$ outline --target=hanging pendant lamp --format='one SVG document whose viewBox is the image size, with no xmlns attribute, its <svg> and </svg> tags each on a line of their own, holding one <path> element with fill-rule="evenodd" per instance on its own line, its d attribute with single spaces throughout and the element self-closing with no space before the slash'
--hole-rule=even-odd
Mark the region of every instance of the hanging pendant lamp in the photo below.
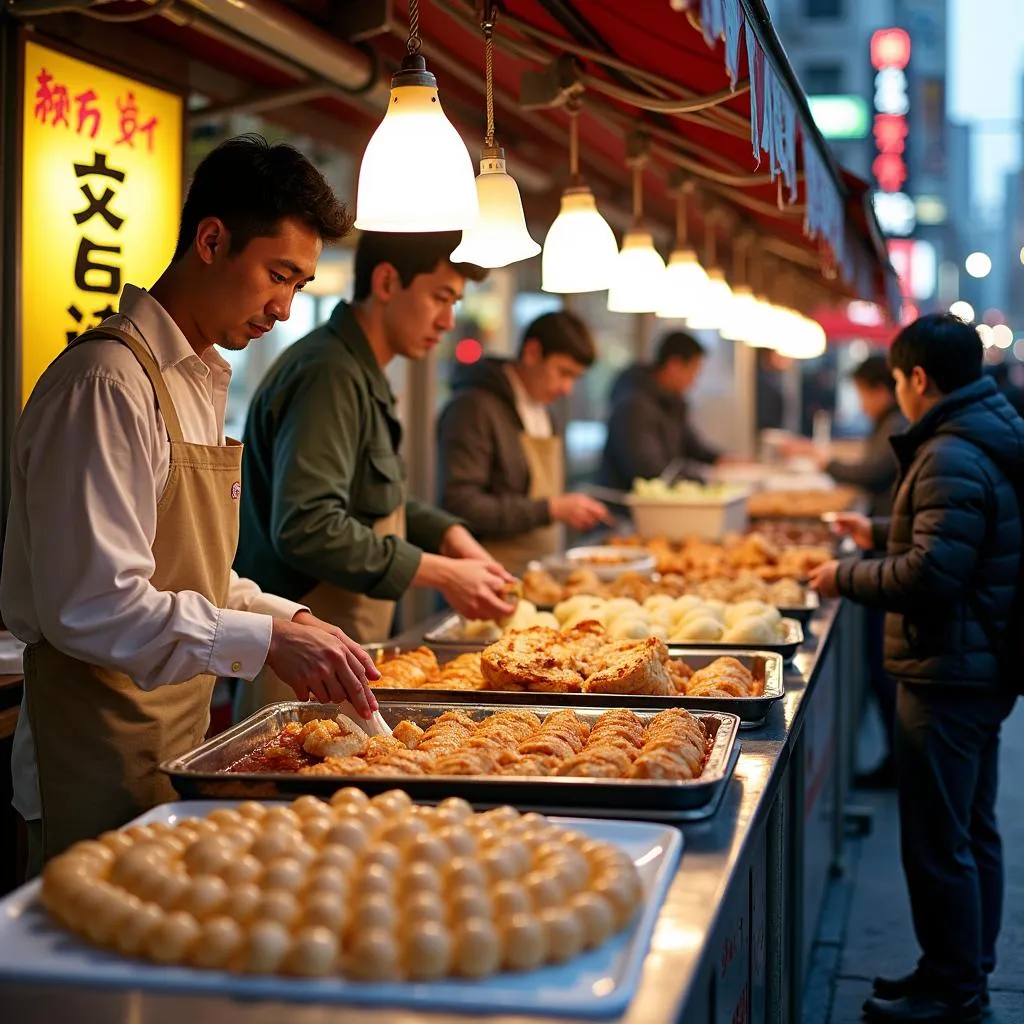
<svg viewBox="0 0 1024 1024">
<path fill-rule="evenodd" d="M 747 253 L 753 237 L 745 233 L 734 239 L 733 250 L 733 275 L 734 283 L 731 302 L 728 307 L 726 318 L 719 329 L 720 336 L 726 340 L 747 342 L 756 332 L 756 318 L 759 313 L 759 303 L 748 283 L 747 264 Z"/>
<path fill-rule="evenodd" d="M 465 230 L 460 244 L 450 256 L 454 262 L 469 263 L 488 268 L 498 268 L 536 256 L 541 247 L 530 235 L 526 225 L 519 189 L 514 179 L 507 173 L 504 152 L 495 142 L 493 90 L 493 33 L 496 10 L 493 0 L 485 0 L 482 21 L 485 43 L 485 61 L 487 128 L 484 148 L 481 153 L 480 171 L 475 184 L 479 208 L 479 217 L 475 225 Z"/>
<path fill-rule="evenodd" d="M 618 250 L 614 233 L 597 209 L 594 196 L 579 174 L 578 159 L 578 100 L 567 107 L 570 118 L 570 184 L 562 194 L 560 212 L 547 233 L 542 252 L 542 291 L 565 294 L 606 290 L 610 285 Z"/>
<path fill-rule="evenodd" d="M 633 223 L 630 231 L 626 233 L 615 263 L 609 291 L 607 307 L 609 311 L 624 313 L 643 313 L 656 311 L 661 302 L 664 283 L 665 263 L 655 248 L 652 236 L 643 226 L 643 195 L 642 176 L 650 144 L 642 134 L 634 133 L 629 142 L 630 160 L 633 177 Z"/>
<path fill-rule="evenodd" d="M 419 34 L 419 0 L 410 0 L 408 48 L 400 69 L 392 78 L 387 112 L 364 151 L 358 178 L 355 227 L 361 230 L 384 232 L 428 232 L 467 229 L 477 221 L 478 203 L 472 163 L 464 142 L 441 108 L 435 76 L 427 70 Z"/>
<path fill-rule="evenodd" d="M 697 330 L 717 330 L 726 322 L 732 300 L 732 291 L 717 261 L 716 215 L 713 211 L 708 214 L 705 223 L 705 235 L 707 254 L 706 263 L 708 282 L 697 308 L 686 318 L 688 327 Z"/>
<path fill-rule="evenodd" d="M 687 206 L 693 187 L 689 181 L 675 182 L 676 202 L 676 240 L 663 278 L 662 295 L 657 311 L 657 317 L 668 319 L 684 319 L 699 307 L 708 284 L 708 277 L 694 250 L 688 243 L 687 230 Z"/>
</svg>

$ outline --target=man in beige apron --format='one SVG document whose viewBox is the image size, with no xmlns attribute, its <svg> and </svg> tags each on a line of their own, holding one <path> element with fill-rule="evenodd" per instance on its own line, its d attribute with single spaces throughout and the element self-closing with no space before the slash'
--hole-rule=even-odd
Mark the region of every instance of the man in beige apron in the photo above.
<svg viewBox="0 0 1024 1024">
<path fill-rule="evenodd" d="M 424 359 L 454 323 L 454 310 L 468 277 L 482 278 L 479 268 L 453 265 L 447 258 L 458 242 L 458 233 L 403 234 L 363 232 L 355 253 L 353 302 L 340 302 L 326 322 L 285 351 L 260 384 L 247 412 L 239 549 L 234 568 L 267 589 L 305 603 L 319 616 L 338 625 L 363 643 L 386 640 L 390 636 L 395 602 L 412 586 L 439 590 L 452 607 L 469 618 L 498 618 L 514 610 L 499 595 L 511 579 L 456 518 L 406 493 L 406 469 L 400 454 L 403 429 L 386 371 L 396 358 Z M 235 701 L 236 718 L 245 717 L 263 705 L 289 696 L 272 672 L 262 672 L 254 686 L 241 688 Z"/>
<path fill-rule="evenodd" d="M 584 322 L 567 310 L 542 316 L 525 328 L 518 358 L 511 362 L 488 358 L 457 370 L 453 379 L 454 395 L 441 416 L 438 432 L 441 506 L 464 520 L 490 553 L 510 571 L 520 575 L 531 561 L 556 553 L 562 548 L 564 525 L 584 532 L 609 519 L 606 508 L 585 494 L 564 494 L 565 474 L 563 443 L 554 430 L 549 406 L 570 394 L 574 385 L 597 357 L 593 339 Z"/>
<path fill-rule="evenodd" d="M 73 343 L 43 372 L 24 409 L 12 443 L 11 501 L 0 586 L 0 610 L 9 629 L 26 643 L 24 698 L 11 756 L 15 807 L 29 826 L 30 872 L 74 842 L 115 827 L 176 794 L 158 766 L 203 741 L 214 677 L 231 674 L 249 680 L 267 663 L 303 697 L 311 691 L 324 700 L 350 699 L 365 716 L 376 706 L 366 681 L 377 673 L 359 645 L 297 603 L 267 594 L 232 572 L 241 488 L 241 446 L 223 435 L 230 367 L 213 346 L 239 350 L 289 314 L 294 291 L 311 278 L 324 241 L 347 230 L 347 216 L 320 174 L 294 149 L 246 136 L 220 145 L 199 165 L 190 188 L 174 259 L 150 292 L 125 284 L 117 314 Z"/>
</svg>

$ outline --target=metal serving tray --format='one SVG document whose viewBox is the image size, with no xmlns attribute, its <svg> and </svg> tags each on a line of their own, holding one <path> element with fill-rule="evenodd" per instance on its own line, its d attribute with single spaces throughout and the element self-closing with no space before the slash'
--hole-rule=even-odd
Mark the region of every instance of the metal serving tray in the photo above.
<svg viewBox="0 0 1024 1024">
<path fill-rule="evenodd" d="M 479 703 L 482 699 L 490 704 L 506 706 L 566 706 L 576 709 L 592 707 L 624 707 L 639 711 L 683 707 L 693 711 L 713 711 L 734 714 L 740 719 L 741 729 L 756 726 L 764 721 L 772 704 L 784 696 L 784 663 L 781 654 L 765 651 L 731 653 L 757 679 L 763 680 L 763 693 L 755 697 L 720 698 L 677 696 L 657 696 L 618 694 L 556 693 L 502 690 L 428 689 L 408 688 L 374 688 L 379 703 L 441 703 L 447 706 Z M 685 661 L 695 671 L 705 667 L 728 652 L 674 647 L 669 648 L 673 658 Z M 392 647 L 390 651 L 401 653 L 400 649 Z"/>
<path fill-rule="evenodd" d="M 183 798 L 262 798 L 309 794 L 327 796 L 350 784 L 372 795 L 399 786 L 414 800 L 431 801 L 459 795 L 479 808 L 507 804 L 555 813 L 568 806 L 584 814 L 605 818 L 645 816 L 659 820 L 687 820 L 712 814 L 731 775 L 740 720 L 734 715 L 718 712 L 696 713 L 713 742 L 707 763 L 699 779 L 680 781 L 561 778 L 442 776 L 316 776 L 293 773 L 229 773 L 230 766 L 282 731 L 287 723 L 335 716 L 337 705 L 302 702 L 270 704 L 255 715 L 190 752 L 160 765 Z M 444 706 L 410 702 L 381 704 L 380 711 L 390 726 L 406 719 L 426 728 L 446 710 Z M 478 722 L 508 706 L 482 702 L 459 708 Z M 580 718 L 593 723 L 608 706 L 574 709 Z M 541 719 L 560 707 L 531 707 Z M 644 722 L 654 717 L 655 711 L 637 711 Z"/>
<path fill-rule="evenodd" d="M 791 661 L 804 642 L 804 632 L 801 622 L 785 616 L 782 620 L 786 631 L 784 639 L 777 643 L 759 644 L 721 643 L 699 642 L 700 648 L 716 652 L 720 655 L 734 654 L 738 652 L 769 652 L 781 655 L 786 662 Z M 464 652 L 482 650 L 494 642 L 463 639 L 466 621 L 462 616 L 453 613 L 424 635 L 425 644 L 438 651 Z M 670 651 L 689 649 L 682 644 L 669 642 Z"/>
</svg>

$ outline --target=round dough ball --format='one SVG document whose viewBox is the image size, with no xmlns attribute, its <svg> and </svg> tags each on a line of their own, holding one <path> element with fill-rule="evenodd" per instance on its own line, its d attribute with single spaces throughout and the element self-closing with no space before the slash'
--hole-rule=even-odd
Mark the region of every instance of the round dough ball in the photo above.
<svg viewBox="0 0 1024 1024">
<path fill-rule="evenodd" d="M 177 903 L 177 908 L 190 914 L 199 922 L 218 915 L 227 902 L 230 890 L 223 879 L 215 875 L 196 875 Z"/>
<path fill-rule="evenodd" d="M 182 844 L 186 849 L 200 838 L 200 834 L 189 824 L 181 824 L 175 828 L 175 836 Z"/>
<path fill-rule="evenodd" d="M 671 636 L 671 640 L 686 642 L 718 642 L 723 636 L 724 628 L 718 620 L 708 615 L 702 615 L 678 624 Z"/>
<path fill-rule="evenodd" d="M 285 928 L 290 928 L 299 915 L 299 904 L 293 892 L 281 890 L 264 891 L 255 911 L 254 920 L 261 922 L 270 922 L 279 924 Z"/>
<path fill-rule="evenodd" d="M 450 856 L 447 846 L 434 835 L 428 833 L 412 839 L 404 848 L 403 855 L 410 862 L 425 862 L 431 864 L 440 870 L 449 862 Z"/>
<path fill-rule="evenodd" d="M 364 868 L 372 864 L 376 864 L 390 873 L 395 873 L 403 862 L 402 855 L 397 847 L 390 843 L 382 840 L 377 840 L 363 851 L 359 862 Z"/>
<path fill-rule="evenodd" d="M 670 595 L 661 593 L 651 595 L 644 600 L 643 607 L 650 612 L 654 613 L 671 608 L 675 600 Z"/>
<path fill-rule="evenodd" d="M 430 834 L 428 823 L 418 817 L 410 815 L 402 818 L 387 826 L 380 833 L 381 840 L 392 845 L 396 848 L 403 849 L 416 838 Z"/>
<path fill-rule="evenodd" d="M 251 854 L 266 865 L 282 857 L 291 856 L 301 843 L 301 835 L 297 831 L 283 828 L 276 828 L 263 832 L 255 841 L 251 849 Z"/>
<path fill-rule="evenodd" d="M 385 816 L 383 812 L 375 806 L 368 805 L 357 812 L 357 819 L 365 830 L 369 838 L 377 838 L 379 834 L 392 819 Z"/>
<path fill-rule="evenodd" d="M 111 867 L 109 877 L 117 885 L 134 892 L 143 875 L 151 868 L 165 866 L 169 857 L 167 851 L 157 843 L 147 843 L 133 847 L 118 855 Z"/>
<path fill-rule="evenodd" d="M 263 820 L 263 830 L 270 830 L 276 828 L 283 828 L 295 832 L 300 832 L 303 819 L 293 810 L 286 806 L 275 805 L 268 810 Z"/>
<path fill-rule="evenodd" d="M 231 808 L 218 808 L 208 814 L 207 819 L 213 822 L 222 830 L 243 826 L 244 818 L 240 812 Z"/>
<path fill-rule="evenodd" d="M 333 824 L 333 819 L 327 814 L 314 817 L 310 816 L 304 819 L 302 834 L 307 843 L 318 849 L 324 845 L 327 836 Z"/>
<path fill-rule="evenodd" d="M 166 915 L 161 923 L 147 936 L 144 951 L 149 958 L 159 963 L 180 963 L 187 959 L 193 946 L 199 939 L 201 932 L 200 925 L 191 914 L 178 910 Z"/>
<path fill-rule="evenodd" d="M 362 894 L 380 893 L 392 898 L 396 889 L 395 877 L 379 865 L 372 864 L 358 869 L 351 883 L 351 887 L 354 892 Z"/>
<path fill-rule="evenodd" d="M 257 830 L 243 823 L 237 826 L 230 826 L 221 830 L 218 834 L 234 856 L 248 851 L 255 841 Z"/>
<path fill-rule="evenodd" d="M 731 627 L 743 619 L 749 617 L 759 617 L 771 607 L 765 603 L 757 600 L 749 600 L 727 605 L 724 614 L 724 623 L 726 627 Z"/>
<path fill-rule="evenodd" d="M 438 868 L 426 861 L 415 861 L 406 865 L 397 876 L 397 889 L 406 898 L 422 892 L 435 894 L 439 894 L 443 888 L 442 876 Z"/>
<path fill-rule="evenodd" d="M 346 955 L 347 972 L 358 979 L 379 981 L 392 980 L 398 976 L 399 956 L 398 945 L 392 931 L 380 927 L 354 933 Z"/>
<path fill-rule="evenodd" d="M 690 594 L 679 598 L 671 602 L 669 607 L 670 613 L 670 617 L 673 622 L 678 622 L 686 616 L 696 609 L 701 608 L 703 603 L 700 598 L 695 595 Z"/>
<path fill-rule="evenodd" d="M 502 943 L 501 934 L 491 921 L 483 918 L 475 918 L 456 923 L 454 929 L 452 949 L 452 967 L 457 974 L 471 978 L 482 978 L 494 973 L 500 968 L 502 957 Z"/>
<path fill-rule="evenodd" d="M 146 946 L 150 935 L 161 927 L 166 916 L 160 908 L 152 903 L 143 903 L 128 914 L 114 937 L 115 944 L 120 952 L 128 956 L 138 956 Z"/>
<path fill-rule="evenodd" d="M 200 839 L 185 851 L 182 859 L 191 874 L 208 874 L 215 875 L 220 874 L 227 864 L 231 862 L 234 856 L 233 848 L 220 834 Z"/>
<path fill-rule="evenodd" d="M 503 922 L 504 965 L 507 969 L 527 971 L 535 969 L 545 961 L 547 953 L 545 932 L 537 916 L 527 913 L 519 913 Z"/>
<path fill-rule="evenodd" d="M 561 906 L 551 906 L 543 909 L 538 916 L 545 933 L 547 960 L 558 963 L 573 960 L 583 949 L 584 931 L 580 920 L 572 909 Z"/>
<path fill-rule="evenodd" d="M 593 892 L 582 892 L 571 899 L 570 906 L 577 918 L 582 930 L 584 948 L 589 950 L 601 946 L 615 930 L 615 912 L 608 900 Z"/>
<path fill-rule="evenodd" d="M 328 807 L 326 803 L 315 796 L 309 795 L 302 795 L 291 803 L 291 810 L 302 819 L 320 816 L 329 813 Z"/>
<path fill-rule="evenodd" d="M 337 867 L 318 864 L 306 877 L 306 888 L 307 898 L 315 894 L 330 894 L 333 898 L 343 899 L 347 897 L 350 888 L 349 875 L 344 871 Z"/>
<path fill-rule="evenodd" d="M 156 842 L 171 858 L 178 858 L 182 856 L 187 848 L 186 843 L 175 833 L 170 833 L 160 837 Z"/>
<path fill-rule="evenodd" d="M 633 918 L 642 894 L 640 884 L 626 872 L 607 872 L 594 879 L 591 889 L 595 894 L 604 897 L 611 905 L 615 914 L 617 928 L 622 929 Z"/>
<path fill-rule="evenodd" d="M 122 831 L 109 831 L 99 836 L 99 842 L 108 848 L 115 855 L 121 854 L 131 848 L 134 844 L 132 838 Z"/>
<path fill-rule="evenodd" d="M 259 822 L 263 820 L 267 814 L 268 808 L 264 805 L 255 801 L 244 801 L 236 807 L 237 812 L 241 817 Z"/>
<path fill-rule="evenodd" d="M 469 856 L 476 852 L 477 846 L 477 840 L 468 829 L 461 825 L 451 825 L 439 829 L 434 833 L 437 839 L 446 845 L 452 857 L 464 857 Z"/>
<path fill-rule="evenodd" d="M 326 835 L 324 840 L 325 846 L 342 846 L 357 853 L 362 851 L 369 844 L 369 831 L 360 819 L 353 817 L 338 819 Z"/>
<path fill-rule="evenodd" d="M 143 905 L 142 901 L 126 891 L 112 887 L 105 887 L 97 890 L 98 896 L 83 923 L 85 932 L 92 941 L 101 945 L 107 945 L 113 938 L 129 915 Z"/>
<path fill-rule="evenodd" d="M 190 886 L 190 876 L 167 872 L 160 868 L 152 867 L 146 875 L 141 878 L 137 894 L 144 900 L 154 902 L 167 911 L 177 907 Z"/>
<path fill-rule="evenodd" d="M 492 884 L 515 878 L 518 874 L 514 860 L 507 850 L 499 847 L 494 847 L 484 851 L 479 860 L 481 866 L 487 874 L 488 878 Z"/>
<path fill-rule="evenodd" d="M 534 615 L 533 620 L 534 626 L 556 630 L 560 629 L 560 624 L 555 615 L 550 612 L 540 611 Z"/>
<path fill-rule="evenodd" d="M 394 900 L 384 893 L 374 893 L 363 897 L 353 906 L 349 922 L 349 934 L 353 935 L 360 932 L 375 929 L 394 930 L 398 920 L 398 913 Z"/>
<path fill-rule="evenodd" d="M 357 862 L 356 854 L 350 849 L 342 845 L 325 845 L 311 867 L 317 870 L 321 868 L 337 868 L 347 877 L 352 873 Z"/>
<path fill-rule="evenodd" d="M 519 838 L 504 838 L 497 846 L 510 860 L 516 875 L 520 875 L 528 871 L 532 860 L 531 848 Z"/>
<path fill-rule="evenodd" d="M 327 891 L 319 891 L 308 896 L 302 914 L 302 925 L 307 926 L 319 926 L 327 928 L 336 934 L 343 934 L 347 924 L 347 909 L 340 894 Z"/>
<path fill-rule="evenodd" d="M 406 974 L 414 980 L 430 980 L 444 977 L 448 972 L 452 956 L 452 942 L 450 934 L 442 924 L 433 920 L 426 920 L 412 923 L 405 934 L 404 943 L 404 964 Z"/>
<path fill-rule="evenodd" d="M 521 883 L 515 880 L 506 880 L 498 883 L 492 887 L 491 892 L 492 900 L 495 913 L 499 918 L 506 919 L 531 910 L 532 902 L 530 895 Z"/>
<path fill-rule="evenodd" d="M 245 959 L 245 968 L 251 973 L 265 974 L 278 972 L 288 956 L 291 945 L 291 935 L 287 928 L 276 921 L 262 920 L 255 924 L 249 933 Z"/>
<path fill-rule="evenodd" d="M 566 623 L 570 617 L 587 609 L 597 608 L 602 605 L 602 600 L 596 596 L 584 595 L 576 595 L 555 605 L 553 612 L 555 618 L 561 623 Z"/>
<path fill-rule="evenodd" d="M 317 859 L 320 851 L 308 843 L 301 842 L 288 856 L 299 864 L 306 872 Z"/>
<path fill-rule="evenodd" d="M 429 920 L 444 923 L 447 917 L 447 907 L 439 893 L 425 890 L 411 895 L 404 899 L 401 904 L 403 913 L 403 932 L 410 922 Z"/>
<path fill-rule="evenodd" d="M 775 626 L 768 623 L 765 619 L 756 616 L 741 619 L 725 632 L 722 638 L 723 642 L 749 644 L 769 644 L 775 642 L 777 635 Z"/>
<path fill-rule="evenodd" d="M 250 882 L 232 886 L 228 903 L 225 910 L 226 914 L 243 925 L 249 923 L 256 915 L 264 894 L 256 884 Z"/>
<path fill-rule="evenodd" d="M 295 893 L 305 885 L 306 878 L 305 870 L 295 858 L 285 857 L 280 857 L 268 863 L 261 884 L 265 890 L 282 890 Z"/>
<path fill-rule="evenodd" d="M 334 793 L 330 799 L 330 807 L 335 808 L 356 809 L 369 805 L 370 800 L 366 793 L 355 787 L 348 786 L 341 789 Z"/>
<path fill-rule="evenodd" d="M 492 900 L 486 889 L 474 886 L 464 886 L 449 893 L 448 901 L 450 918 L 454 921 L 458 921 L 476 917 L 485 918 L 491 918 L 493 914 Z"/>
<path fill-rule="evenodd" d="M 264 865 L 255 857 L 250 854 L 245 854 L 231 861 L 220 875 L 231 888 L 249 882 L 257 882 L 263 875 Z"/>
<path fill-rule="evenodd" d="M 158 838 L 159 832 L 148 825 L 131 826 L 123 831 L 132 841 L 136 845 L 154 840 Z"/>
<path fill-rule="evenodd" d="M 386 816 L 396 817 L 409 811 L 412 805 L 412 799 L 402 790 L 394 789 L 378 794 L 370 799 L 370 805 L 378 809 Z"/>
<path fill-rule="evenodd" d="M 714 617 L 724 625 L 725 613 L 728 606 L 726 602 L 719 599 L 710 599 L 704 602 L 704 606 L 708 613 Z"/>
<path fill-rule="evenodd" d="M 468 857 L 457 857 L 449 862 L 446 877 L 446 885 L 453 890 L 468 885 L 479 887 L 484 887 L 487 883 L 488 875 L 484 868 L 476 859 Z"/>
<path fill-rule="evenodd" d="M 201 838 L 216 835 L 219 831 L 219 827 L 214 823 L 205 818 L 200 818 L 194 820 L 191 826 L 198 838 Z"/>
<path fill-rule="evenodd" d="M 225 968 L 241 948 L 245 940 L 245 933 L 237 921 L 230 917 L 221 915 L 205 922 L 201 929 L 200 936 L 191 950 L 190 961 L 195 967 L 214 969 Z"/>
<path fill-rule="evenodd" d="M 300 929 L 294 937 L 287 963 L 288 969 L 293 973 L 308 977 L 319 977 L 333 972 L 338 958 L 339 946 L 336 934 L 326 927 L 315 925 Z"/>
<path fill-rule="evenodd" d="M 542 909 L 560 905 L 565 894 L 562 886 L 556 876 L 548 871 L 531 871 L 523 880 L 523 885 L 531 901 L 534 910 L 538 912 Z"/>
<path fill-rule="evenodd" d="M 464 799 L 459 797 L 450 797 L 441 801 L 437 806 L 438 812 L 442 812 L 446 817 L 450 816 L 457 821 L 464 821 L 474 816 L 474 812 L 471 805 Z"/>
</svg>

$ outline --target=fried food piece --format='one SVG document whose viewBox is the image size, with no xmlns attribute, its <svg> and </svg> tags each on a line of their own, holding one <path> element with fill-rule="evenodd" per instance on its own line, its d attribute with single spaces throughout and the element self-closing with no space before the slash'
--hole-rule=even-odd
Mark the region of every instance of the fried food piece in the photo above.
<svg viewBox="0 0 1024 1024">
<path fill-rule="evenodd" d="M 339 758 L 329 757 L 324 761 L 318 764 L 305 767 L 299 770 L 299 774 L 319 776 L 343 776 L 356 775 L 365 773 L 367 766 L 366 761 L 359 757 L 351 757 Z"/>
<path fill-rule="evenodd" d="M 587 746 L 586 750 L 560 765 L 559 775 L 570 777 L 625 778 L 632 767 L 632 760 L 626 751 L 616 746 L 602 743 L 592 746 Z"/>
<path fill-rule="evenodd" d="M 575 754 L 573 747 L 569 742 L 553 734 L 547 734 L 542 731 L 532 738 L 521 744 L 518 749 L 519 753 L 523 755 L 537 754 L 554 757 L 560 760 L 566 760 Z"/>
<path fill-rule="evenodd" d="M 403 720 L 396 725 L 392 731 L 393 737 L 403 744 L 410 750 L 415 750 L 418 746 L 424 735 L 424 730 L 419 726 L 414 723 L 407 720 Z"/>
<path fill-rule="evenodd" d="M 522 596 L 538 607 L 552 607 L 564 599 L 564 589 L 550 574 L 542 570 L 531 570 L 524 573 L 522 580 Z"/>
<path fill-rule="evenodd" d="M 481 656 L 481 671 L 490 689 L 523 688 L 538 692 L 579 692 L 583 682 L 582 675 L 554 653 L 564 637 L 559 631 L 545 627 L 533 627 L 525 630 L 511 630 L 503 638 L 484 650 Z"/>
<path fill-rule="evenodd" d="M 612 651 L 604 656 L 602 667 L 591 674 L 584 682 L 584 692 L 593 693 L 656 695 L 673 695 L 675 690 L 665 665 L 667 658 L 667 647 L 656 637 L 649 637 L 635 646 L 622 650 Z"/>
<path fill-rule="evenodd" d="M 502 775 L 549 777 L 556 775 L 562 762 L 561 758 L 537 754 L 518 758 L 499 767 L 497 774 Z"/>
<path fill-rule="evenodd" d="M 403 743 L 393 736 L 372 736 L 367 741 L 364 756 L 367 762 L 371 763 L 385 758 L 391 755 L 408 749 Z"/>
<path fill-rule="evenodd" d="M 312 726 L 306 733 L 303 743 L 304 752 L 320 758 L 342 758 L 360 754 L 366 749 L 368 738 L 363 731 L 344 715 L 339 715 L 335 721 L 321 720 L 308 724 Z"/>
</svg>

